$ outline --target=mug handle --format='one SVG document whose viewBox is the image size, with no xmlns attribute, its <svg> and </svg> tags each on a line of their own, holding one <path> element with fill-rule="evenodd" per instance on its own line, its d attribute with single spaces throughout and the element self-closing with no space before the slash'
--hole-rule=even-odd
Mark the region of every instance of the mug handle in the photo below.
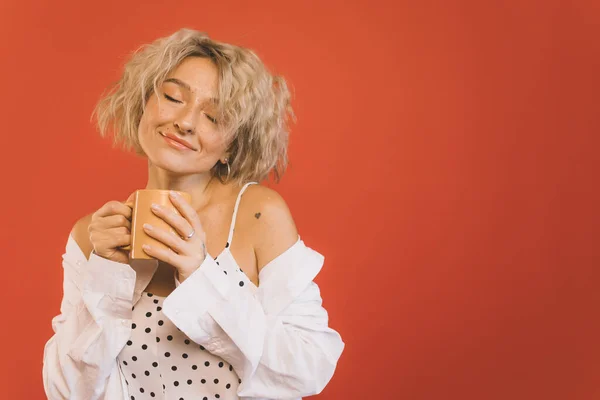
<svg viewBox="0 0 600 400">
<path fill-rule="evenodd" d="M 136 192 L 133 192 L 124 203 L 127 206 L 133 209 L 135 205 L 135 202 Z M 131 251 L 131 245 L 127 245 L 121 247 L 122 250 Z"/>
</svg>

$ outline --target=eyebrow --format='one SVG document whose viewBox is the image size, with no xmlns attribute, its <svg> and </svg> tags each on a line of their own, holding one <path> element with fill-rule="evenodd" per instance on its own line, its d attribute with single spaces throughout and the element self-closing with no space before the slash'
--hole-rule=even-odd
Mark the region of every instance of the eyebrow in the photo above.
<svg viewBox="0 0 600 400">
<path fill-rule="evenodd" d="M 175 84 L 191 92 L 192 90 L 189 84 L 179 79 L 175 78 L 169 78 L 165 80 L 164 79 L 164 83 L 170 82 Z M 214 104 L 218 104 L 218 99 L 212 97 L 208 99 L 208 101 Z"/>
</svg>

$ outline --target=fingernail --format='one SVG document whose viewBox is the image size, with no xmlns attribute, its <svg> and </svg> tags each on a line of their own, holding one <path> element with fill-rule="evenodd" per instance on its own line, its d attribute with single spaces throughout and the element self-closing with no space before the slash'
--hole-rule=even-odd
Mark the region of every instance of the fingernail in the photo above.
<svg viewBox="0 0 600 400">
<path fill-rule="evenodd" d="M 146 244 L 143 244 L 142 247 L 144 250 L 149 250 L 150 248 L 150 246 Z"/>
<path fill-rule="evenodd" d="M 149 223 L 144 223 L 143 226 L 143 228 L 147 230 L 151 230 L 153 229 L 152 225 L 148 224 Z"/>
<path fill-rule="evenodd" d="M 159 210 L 159 208 L 160 208 L 158 204 L 154 203 L 151 205 L 151 208 L 155 210 Z"/>
<path fill-rule="evenodd" d="M 170 192 L 170 196 L 175 197 L 173 198 L 178 198 L 179 196 L 180 195 L 176 192 L 171 190 Z"/>
</svg>

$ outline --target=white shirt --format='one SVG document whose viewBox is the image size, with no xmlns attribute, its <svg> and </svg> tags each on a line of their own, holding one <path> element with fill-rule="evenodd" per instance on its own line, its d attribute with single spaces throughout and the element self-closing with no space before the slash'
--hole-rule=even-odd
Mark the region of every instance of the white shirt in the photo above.
<svg viewBox="0 0 600 400">
<path fill-rule="evenodd" d="M 237 388 L 239 399 L 295 399 L 320 393 L 332 377 L 344 345 L 340 335 L 328 326 L 328 315 L 322 304 L 319 288 L 313 280 L 322 268 L 324 256 L 307 247 L 299 237 L 296 243 L 264 267 L 259 274 L 260 286 L 255 286 L 243 273 L 233 274 L 239 268 L 227 248 L 216 260 L 209 255 L 197 270 L 164 299 L 162 313 L 191 340 L 232 366 L 241 382 Z M 151 269 L 135 270 L 129 265 L 111 261 L 92 254 L 88 260 L 73 238 L 69 236 L 63 258 L 64 280 L 60 314 L 52 319 L 54 334 L 46 344 L 44 351 L 43 379 L 45 392 L 49 399 L 106 400 L 130 400 L 126 378 L 119 366 L 118 357 L 132 336 L 132 310 L 155 271 Z"/>
</svg>

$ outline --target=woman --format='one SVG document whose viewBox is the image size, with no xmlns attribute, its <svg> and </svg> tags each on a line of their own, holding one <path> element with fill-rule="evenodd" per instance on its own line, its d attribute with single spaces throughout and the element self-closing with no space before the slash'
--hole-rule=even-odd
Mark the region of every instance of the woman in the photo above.
<svg viewBox="0 0 600 400">
<path fill-rule="evenodd" d="M 170 247 L 167 251 L 150 247 L 143 250 L 158 261 L 136 264 L 122 248 L 130 243 L 131 209 L 126 202 L 111 201 L 75 224 L 67 243 L 63 258 L 64 292 L 60 313 L 52 322 L 55 334 L 45 345 L 43 374 L 46 394 L 51 399 L 225 399 L 292 399 L 319 393 L 331 379 L 344 345 L 338 333 L 328 327 L 327 311 L 322 308 L 319 290 L 313 280 L 323 265 L 323 257 L 302 243 L 286 204 L 275 191 L 256 184 L 273 172 L 278 179 L 286 166 L 287 121 L 291 113 L 285 80 L 270 75 L 256 55 L 247 49 L 213 41 L 204 34 L 190 30 L 182 30 L 140 49 L 131 57 L 119 82 L 99 103 L 95 112 L 102 135 L 111 130 L 117 141 L 148 159 L 148 189 L 168 189 L 191 193 L 191 204 L 175 194 L 170 198 L 180 214 L 158 208 L 153 211 L 179 233 L 179 237 L 148 225 L 145 232 Z"/>
</svg>

